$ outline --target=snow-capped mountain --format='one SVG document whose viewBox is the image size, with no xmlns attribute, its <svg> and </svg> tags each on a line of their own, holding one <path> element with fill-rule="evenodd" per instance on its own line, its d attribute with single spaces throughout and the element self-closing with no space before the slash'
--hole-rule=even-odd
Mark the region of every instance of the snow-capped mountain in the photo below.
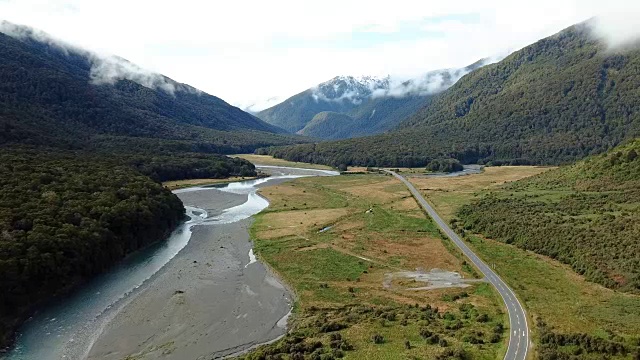
<svg viewBox="0 0 640 360">
<path fill-rule="evenodd" d="M 331 139 L 370 135 L 391 129 L 423 106 L 428 98 L 450 87 L 466 74 L 488 63 L 487 59 L 483 59 L 464 68 L 437 70 L 412 78 L 360 76 L 338 76 L 291 97 L 278 104 L 255 114 L 263 120 L 291 132 L 320 138 Z M 355 121 L 347 122 L 345 116 L 331 116 L 331 112 L 350 116 Z M 327 119 L 331 120 L 331 125 L 323 126 Z M 315 118 L 321 112 L 322 116 Z"/>
<path fill-rule="evenodd" d="M 341 101 L 346 100 L 358 105 L 364 100 L 371 97 L 374 92 L 388 90 L 390 85 L 390 77 L 381 78 L 368 76 L 352 77 L 354 76 L 338 76 L 328 81 L 320 84 L 312 89 L 312 95 L 316 101 Z"/>
</svg>

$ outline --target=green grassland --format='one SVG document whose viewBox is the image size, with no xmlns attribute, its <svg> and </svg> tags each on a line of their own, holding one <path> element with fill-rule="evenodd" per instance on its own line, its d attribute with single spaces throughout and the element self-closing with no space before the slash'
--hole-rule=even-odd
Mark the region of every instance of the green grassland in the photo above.
<svg viewBox="0 0 640 360">
<path fill-rule="evenodd" d="M 261 165 L 280 166 L 290 167 L 297 168 L 305 168 L 325 170 L 333 170 L 333 168 L 329 166 L 324 165 L 299 162 L 278 159 L 268 155 L 244 154 L 231 155 L 234 157 L 241 158 L 249 161 L 255 164 Z"/>
<path fill-rule="evenodd" d="M 487 168 L 485 173 L 446 181 L 436 180 L 416 180 L 430 202 L 450 220 L 477 254 L 487 262 L 495 265 L 497 273 L 514 289 L 534 322 L 534 355 L 538 358 L 576 359 L 631 358 L 637 354 L 640 337 L 640 296 L 606 288 L 573 268 L 571 263 L 563 264 L 559 259 L 537 254 L 526 246 L 527 238 L 535 235 L 546 238 L 546 243 L 563 242 L 557 249 L 571 249 L 572 232 L 599 226 L 608 230 L 608 236 L 596 237 L 600 230 L 594 229 L 587 234 L 604 244 L 591 247 L 590 256 L 597 256 L 600 249 L 607 249 L 611 255 L 602 259 L 611 263 L 638 258 L 638 252 L 628 243 L 622 250 L 619 246 L 638 222 L 630 220 L 637 208 L 633 195 L 635 191 L 633 168 L 636 164 L 623 161 L 634 145 L 630 144 L 608 155 L 599 156 L 566 168 L 554 169 L 518 181 L 517 174 L 532 175 L 529 168 Z M 566 232 L 564 237 L 550 229 L 562 226 Z M 509 231 L 519 231 L 512 239 L 502 236 Z M 594 241 L 584 236 L 583 242 Z M 497 240 L 490 240 L 495 231 Z M 621 169 L 629 175 L 621 175 Z M 492 206 L 483 206 L 484 201 Z"/>
<path fill-rule="evenodd" d="M 385 274 L 402 270 L 438 267 L 471 276 L 471 270 L 457 253 L 450 253 L 434 224 L 423 214 L 404 186 L 391 177 L 380 175 L 355 175 L 335 177 L 305 178 L 261 190 L 272 205 L 257 217 L 251 229 L 256 254 L 292 287 L 297 298 L 288 335 L 275 343 L 260 348 L 243 357 L 249 359 L 285 358 L 298 359 L 400 359 L 496 359 L 504 354 L 508 332 L 506 319 L 500 299 L 488 284 L 482 283 L 464 289 L 455 288 L 413 292 L 405 287 L 415 286 L 411 281 L 394 283 L 392 288 L 383 288 Z M 332 227 L 320 233 L 327 225 Z"/>
</svg>

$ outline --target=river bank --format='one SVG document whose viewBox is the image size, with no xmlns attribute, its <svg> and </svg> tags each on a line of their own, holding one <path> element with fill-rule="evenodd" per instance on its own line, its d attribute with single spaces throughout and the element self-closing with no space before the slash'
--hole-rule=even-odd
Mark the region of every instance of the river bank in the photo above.
<svg viewBox="0 0 640 360">
<path fill-rule="evenodd" d="M 172 359 L 218 357 L 241 352 L 258 344 L 274 340 L 286 331 L 286 317 L 290 310 L 291 297 L 286 289 L 253 255 L 248 229 L 254 215 L 268 206 L 268 202 L 256 193 L 258 188 L 303 176 L 324 176 L 338 174 L 333 172 L 275 167 L 262 169 L 272 177 L 221 185 L 174 190 L 183 202 L 190 220 L 182 225 L 167 239 L 126 260 L 110 272 L 96 279 L 76 293 L 37 314 L 21 330 L 17 345 L 8 355 L 8 359 L 60 359 L 111 358 L 142 359 L 162 357 Z"/>
<path fill-rule="evenodd" d="M 88 359 L 120 359 L 131 356 L 137 359 L 153 359 L 161 357 L 180 359 L 219 358 L 276 338 L 286 332 L 286 317 L 290 310 L 290 296 L 283 286 L 265 270 L 264 266 L 250 255 L 251 247 L 247 230 L 252 220 L 248 219 L 220 226 L 196 225 L 193 230 L 192 239 L 176 259 L 168 264 L 139 295 L 118 313 L 95 343 L 89 355 Z"/>
<path fill-rule="evenodd" d="M 248 230 L 252 220 L 248 215 L 258 212 L 268 205 L 265 199 L 256 194 L 257 188 L 282 182 L 290 178 L 318 174 L 314 171 L 263 166 L 262 171 L 268 172 L 275 177 L 229 184 L 222 187 L 199 187 L 174 191 L 186 205 L 202 209 L 207 213 L 204 222 L 192 227 L 191 241 L 179 254 L 149 281 L 130 303 L 123 307 L 104 329 L 91 348 L 87 359 L 120 359 L 128 357 L 139 359 L 153 359 L 161 357 L 172 359 L 202 359 L 219 358 L 244 352 L 258 345 L 272 341 L 284 335 L 292 303 L 292 295 L 282 283 L 254 256 Z M 227 215 L 223 224 L 216 220 L 216 215 Z"/>
</svg>

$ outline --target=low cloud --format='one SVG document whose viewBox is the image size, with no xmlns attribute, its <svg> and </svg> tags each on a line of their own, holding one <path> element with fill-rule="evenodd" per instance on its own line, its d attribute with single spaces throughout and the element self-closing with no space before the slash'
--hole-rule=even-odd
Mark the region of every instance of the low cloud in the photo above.
<svg viewBox="0 0 640 360">
<path fill-rule="evenodd" d="M 457 69 L 447 69 L 432 71 L 417 77 L 407 79 L 395 78 L 391 78 L 389 89 L 379 89 L 373 93 L 373 97 L 391 97 L 420 96 L 425 96 L 441 92 L 452 86 L 464 76 L 469 73 L 481 67 L 501 60 L 505 56 L 498 56 L 491 58 L 486 58 L 466 67 Z"/>
<path fill-rule="evenodd" d="M 359 105 L 365 100 L 370 98 L 393 97 L 400 98 L 408 96 L 425 96 L 441 92 L 452 86 L 465 75 L 483 66 L 502 60 L 507 54 L 482 59 L 471 65 L 457 69 L 447 69 L 432 71 L 419 76 L 410 78 L 393 76 L 387 76 L 383 78 L 342 76 L 336 77 L 313 88 L 311 95 L 315 101 L 336 102 L 348 101 L 355 105 Z"/>
<path fill-rule="evenodd" d="M 91 58 L 92 66 L 90 72 L 91 82 L 96 85 L 109 84 L 114 84 L 118 81 L 123 80 L 130 80 L 148 88 L 162 90 L 173 95 L 176 90 L 176 83 L 159 74 L 147 71 L 123 59 L 114 56 L 106 57 L 101 57 L 95 56 Z"/>
<path fill-rule="evenodd" d="M 148 71 L 124 59 L 115 56 L 103 55 L 88 51 L 57 39 L 42 31 L 25 26 L 15 24 L 2 20 L 0 23 L 0 32 L 23 41 L 33 40 L 55 48 L 61 51 L 66 55 L 70 53 L 78 54 L 86 58 L 91 64 L 90 75 L 91 83 L 98 85 L 107 84 L 114 84 L 118 81 L 123 80 L 130 80 L 148 88 L 161 90 L 172 95 L 178 90 L 193 93 L 199 93 L 198 90 L 189 86 L 177 83 L 170 79 L 162 75 Z"/>
<path fill-rule="evenodd" d="M 638 19 L 640 19 L 640 2 L 627 2 L 613 1 L 591 21 L 593 31 L 596 36 L 605 40 L 610 49 L 618 49 L 628 47 L 640 47 L 640 26 L 638 26 Z"/>
</svg>

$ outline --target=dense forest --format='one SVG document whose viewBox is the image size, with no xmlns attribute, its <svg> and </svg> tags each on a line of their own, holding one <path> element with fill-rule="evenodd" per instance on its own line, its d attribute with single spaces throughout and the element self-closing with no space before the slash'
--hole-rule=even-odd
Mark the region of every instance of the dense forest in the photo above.
<svg viewBox="0 0 640 360">
<path fill-rule="evenodd" d="M 87 148 L 100 147 L 128 149 L 132 146 L 139 147 L 149 143 L 190 152 L 234 153 L 251 151 L 261 146 L 289 144 L 306 141 L 302 138 L 284 134 L 284 130 L 272 126 L 216 97 L 157 74 L 152 75 L 162 86 L 148 87 L 124 77 L 112 83 L 96 83 L 96 70 L 104 60 L 84 50 L 57 43 L 53 40 L 42 42 L 26 35 L 18 38 L 0 33 L 0 144 L 25 144 L 55 146 L 66 148 Z M 22 33 L 30 34 L 34 30 L 19 28 Z"/>
<path fill-rule="evenodd" d="M 321 138 L 326 136 L 326 134 L 340 134 L 345 129 L 353 129 L 357 125 L 353 118 L 346 114 L 329 111 L 324 111 L 316 114 L 304 127 L 304 128 L 298 131 L 299 134 L 315 138 Z"/>
<path fill-rule="evenodd" d="M 159 184 L 128 166 L 84 155 L 55 153 L 47 154 L 38 150 L 4 150 L 0 151 L 0 274 L 0 286 L 3 290 L 0 296 L 0 346 L 6 345 L 16 325 L 27 316 L 33 307 L 55 295 L 62 294 L 94 275 L 103 271 L 128 254 L 167 235 L 183 218 L 184 210 L 180 200 Z"/>
<path fill-rule="evenodd" d="M 571 166 L 558 168 L 533 177 L 509 184 L 462 208 L 458 215 L 461 221 L 454 226 L 504 242 L 551 257 L 569 265 L 577 272 L 589 280 L 617 290 L 640 294 L 640 197 L 640 139 L 614 149 L 609 152 L 586 159 Z"/>
<path fill-rule="evenodd" d="M 196 178 L 225 178 L 231 176 L 256 176 L 255 167 L 246 160 L 227 157 L 218 153 L 249 152 L 260 146 L 296 143 L 300 139 L 282 135 L 282 131 L 214 97 L 163 77 L 162 82 L 173 85 L 173 91 L 147 87 L 126 79 L 101 85 L 93 83 L 92 70 L 96 58 L 87 52 L 50 41 L 43 44 L 29 36 L 16 38 L 0 33 L 0 275 L 0 349 L 10 344 L 15 330 L 31 313 L 53 296 L 64 295 L 93 276 L 106 270 L 127 255 L 168 235 L 184 217 L 184 209 L 179 199 L 158 182 L 169 180 Z M 21 29 L 28 34 L 33 30 Z"/>
<path fill-rule="evenodd" d="M 541 40 L 514 53 L 499 63 L 483 67 L 465 76 L 449 89 L 438 95 L 426 106 L 400 125 L 399 129 L 381 135 L 347 140 L 267 149 L 260 152 L 291 160 L 335 165 L 339 164 L 369 166 L 424 166 L 435 158 L 454 158 L 464 163 L 551 164 L 569 163 L 592 154 L 600 153 L 612 148 L 623 141 L 640 135 L 640 50 L 611 50 L 592 34 L 589 23 L 583 23 L 569 28 L 551 37 Z"/>
</svg>

